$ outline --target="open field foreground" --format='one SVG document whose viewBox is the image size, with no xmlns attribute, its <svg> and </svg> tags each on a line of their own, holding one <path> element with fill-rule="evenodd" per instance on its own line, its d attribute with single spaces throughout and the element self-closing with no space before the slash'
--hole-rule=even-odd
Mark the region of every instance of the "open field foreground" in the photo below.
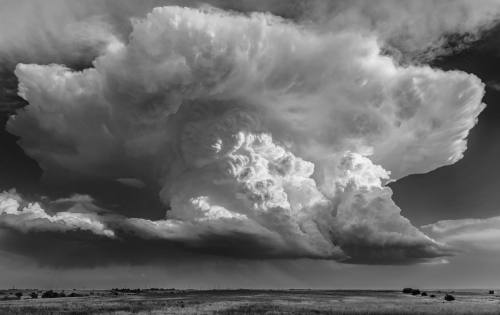
<svg viewBox="0 0 500 315">
<path fill-rule="evenodd" d="M 14 300 L 16 291 L 0 291 L 0 314 L 438 314 L 500 314 L 500 297 L 497 292 L 489 294 L 488 290 L 466 290 L 449 292 L 455 297 L 455 301 L 448 302 L 444 300 L 445 291 L 426 291 L 427 296 L 404 294 L 398 291 L 340 291 L 294 290 L 275 291 L 261 290 L 233 290 L 193 291 L 153 289 L 135 292 L 113 291 L 65 291 L 66 296 L 72 293 L 77 297 L 38 298 L 34 299 L 29 297 L 33 290 L 22 290 L 23 296 L 19 299 Z"/>
</svg>

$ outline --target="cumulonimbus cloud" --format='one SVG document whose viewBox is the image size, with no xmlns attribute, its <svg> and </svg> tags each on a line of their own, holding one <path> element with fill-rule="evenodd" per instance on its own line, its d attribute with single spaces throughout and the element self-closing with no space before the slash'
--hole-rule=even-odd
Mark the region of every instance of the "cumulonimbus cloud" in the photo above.
<svg viewBox="0 0 500 315">
<path fill-rule="evenodd" d="M 115 235 L 134 235 L 143 240 L 159 239 L 187 244 L 192 248 L 210 251 L 214 239 L 227 241 L 226 254 L 241 255 L 242 242 L 230 241 L 236 239 L 254 243 L 254 251 L 245 255 L 255 257 L 303 257 L 326 258 L 355 263 L 405 263 L 425 260 L 449 254 L 445 245 L 430 238 L 410 223 L 391 199 L 392 191 L 384 184 L 411 174 L 427 172 L 460 160 L 466 148 L 466 137 L 484 106 L 481 102 L 485 87 L 476 76 L 456 71 L 445 72 L 425 66 L 399 66 L 392 57 L 382 55 L 382 44 L 376 34 L 345 27 L 330 32 L 264 13 L 243 15 L 210 8 L 156 7 L 146 18 L 134 20 L 129 38 L 106 47 L 87 70 L 75 71 L 62 65 L 18 64 L 15 72 L 19 80 L 19 93 L 29 104 L 8 121 L 8 131 L 20 137 L 20 144 L 28 155 L 37 160 L 47 177 L 71 173 L 73 178 L 97 178 L 120 181 L 131 178 L 136 183 L 157 182 L 162 188 L 158 193 L 167 210 L 164 220 L 150 220 L 139 217 L 129 218 L 117 214 L 97 216 L 103 226 Z M 22 219 L 29 209 L 13 213 L 16 219 Z M 78 220 L 71 227 L 85 230 Z M 18 230 L 23 225 L 15 223 L 8 226 Z"/>
</svg>

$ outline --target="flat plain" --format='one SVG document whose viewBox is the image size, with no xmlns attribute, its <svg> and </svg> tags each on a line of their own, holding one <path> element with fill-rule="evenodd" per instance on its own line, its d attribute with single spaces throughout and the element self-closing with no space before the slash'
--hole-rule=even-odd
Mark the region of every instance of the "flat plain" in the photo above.
<svg viewBox="0 0 500 315">
<path fill-rule="evenodd" d="M 400 291 L 322 290 L 185 290 L 163 289 L 148 289 L 144 290 L 64 290 L 66 297 L 31 299 L 30 294 L 34 292 L 41 296 L 42 290 L 8 290 L 0 291 L 0 314 L 148 314 L 321 314 L 500 314 L 500 293 L 490 294 L 488 290 L 431 290 L 425 291 L 428 296 L 404 294 Z M 455 297 L 455 301 L 445 301 L 444 297 L 447 292 Z M 23 294 L 20 298 L 14 295 L 19 292 Z"/>
</svg>

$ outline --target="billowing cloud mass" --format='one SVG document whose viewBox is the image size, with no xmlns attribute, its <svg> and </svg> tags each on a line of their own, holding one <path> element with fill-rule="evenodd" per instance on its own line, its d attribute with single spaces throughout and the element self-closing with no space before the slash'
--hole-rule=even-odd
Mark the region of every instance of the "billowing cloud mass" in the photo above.
<svg viewBox="0 0 500 315">
<path fill-rule="evenodd" d="M 470 1 L 466 0 L 439 0 L 417 1 L 383 0 L 238 0 L 154 0 L 132 1 L 108 0 L 88 0 L 84 2 L 76 0 L 45 0 L 43 4 L 28 0 L 1 0 L 2 10 L 0 14 L 0 25 L 3 30 L 0 36 L 0 59 L 14 62 L 21 59 L 36 61 L 75 63 L 89 62 L 98 54 L 109 49 L 113 49 L 120 40 L 125 40 L 130 31 L 129 18 L 142 18 L 155 7 L 165 5 L 180 5 L 194 7 L 202 7 L 210 5 L 238 12 L 269 12 L 302 23 L 306 23 L 320 30 L 336 31 L 350 29 L 359 32 L 376 34 L 383 43 L 390 44 L 394 48 L 414 57 L 444 53 L 450 48 L 446 43 L 449 35 L 462 35 L 462 41 L 473 40 L 483 31 L 494 25 L 498 19 L 500 11 L 500 3 L 495 0 Z"/>
<path fill-rule="evenodd" d="M 142 18 L 133 19 L 129 36 L 115 35 L 101 19 L 85 21 L 97 29 L 85 35 L 100 34 L 89 46 L 95 48 L 91 66 L 79 72 L 61 64 L 19 63 L 14 70 L 19 82 L 18 94 L 30 104 L 8 120 L 8 131 L 20 137 L 20 146 L 42 167 L 45 177 L 55 180 L 107 180 L 138 188 L 159 184 L 158 197 L 166 208 L 164 220 L 144 219 L 139 208 L 135 217 L 124 216 L 119 210 L 98 210 L 89 200 L 72 200 L 72 205 L 49 214 L 37 202 L 23 207 L 20 196 L 12 192 L 0 195 L 0 223 L 22 232 L 79 230 L 108 239 L 165 242 L 212 253 L 249 257 L 305 257 L 333 259 L 353 263 L 403 263 L 418 262 L 450 254 L 449 248 L 415 228 L 392 200 L 386 182 L 417 173 L 424 173 L 460 160 L 466 148 L 466 138 L 483 108 L 484 85 L 476 76 L 456 71 L 445 72 L 422 65 L 399 65 L 395 58 L 382 52 L 397 42 L 402 53 L 417 53 L 417 47 L 431 48 L 448 33 L 477 32 L 491 23 L 494 11 L 459 1 L 459 8 L 474 8 L 460 25 L 457 11 L 438 23 L 407 24 L 412 35 L 401 42 L 389 25 L 406 25 L 406 15 L 399 15 L 401 24 L 383 24 L 384 16 L 394 20 L 394 13 L 361 1 L 356 12 L 347 2 L 336 2 L 316 25 L 309 20 L 325 2 L 317 2 L 313 8 L 299 0 L 294 7 L 269 6 L 271 11 L 301 10 L 301 16 L 283 14 L 287 19 L 267 13 L 241 13 L 204 6 L 192 9 L 174 6 L 157 7 Z M 397 12 L 417 12 L 426 5 L 386 1 Z M 86 211 L 75 210 L 74 204 L 92 204 Z M 448 1 L 436 5 L 439 11 L 450 7 Z M 239 10 L 252 11 L 243 1 Z M 364 24 L 375 18 L 374 27 Z M 227 7 L 227 2 L 211 4 Z M 250 243 L 253 250 L 243 250 Z"/>
</svg>

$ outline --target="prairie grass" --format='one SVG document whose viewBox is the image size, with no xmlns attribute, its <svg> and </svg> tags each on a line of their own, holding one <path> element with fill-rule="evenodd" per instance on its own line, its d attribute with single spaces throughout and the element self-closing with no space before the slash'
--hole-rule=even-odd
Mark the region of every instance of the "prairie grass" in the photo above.
<svg viewBox="0 0 500 315">
<path fill-rule="evenodd" d="M 92 295 L 81 293 L 84 297 L 74 297 L 43 299 L 0 300 L 0 314 L 28 314 L 54 315 L 63 314 L 79 315 L 88 314 L 110 314 L 114 315 L 135 314 L 205 314 L 228 315 L 259 314 L 303 314 L 307 315 L 320 314 L 371 314 L 375 315 L 388 314 L 500 314 L 500 296 L 488 294 L 488 291 L 466 291 L 452 294 L 458 299 L 452 302 L 444 301 L 445 292 L 426 291 L 435 294 L 435 298 L 424 296 L 413 296 L 394 291 L 319 291 L 309 290 L 267 291 L 263 290 L 203 291 L 143 290 L 138 293 L 119 294 L 112 291 L 97 291 Z"/>
</svg>

